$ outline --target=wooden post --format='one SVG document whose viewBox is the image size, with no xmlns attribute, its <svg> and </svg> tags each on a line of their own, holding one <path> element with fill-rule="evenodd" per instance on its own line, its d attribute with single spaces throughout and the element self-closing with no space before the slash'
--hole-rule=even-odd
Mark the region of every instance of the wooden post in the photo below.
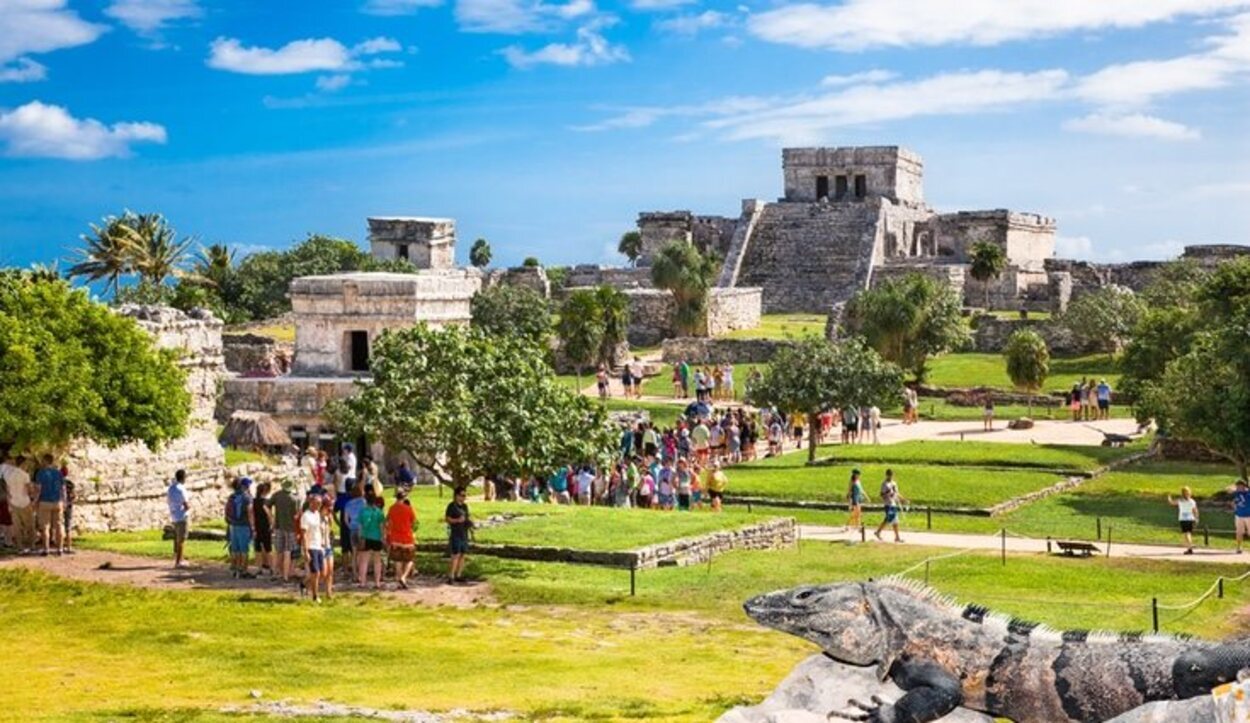
<svg viewBox="0 0 1250 723">
<path fill-rule="evenodd" d="M 1101 540 L 1102 538 L 1102 525 L 1101 518 L 1099 515 L 1096 519 L 1096 524 L 1097 530 L 1096 539 Z"/>
<path fill-rule="evenodd" d="M 1108 525 L 1107 531 L 1106 546 L 1106 551 L 1105 556 L 1109 558 L 1111 550 L 1112 526 Z"/>
<path fill-rule="evenodd" d="M 925 584 L 928 585 L 930 580 L 930 566 L 931 562 L 928 560 L 926 560 L 925 565 Z"/>
<path fill-rule="evenodd" d="M 1048 535 L 1046 542 L 1047 553 L 1050 554 L 1052 553 L 1052 540 Z"/>
<path fill-rule="evenodd" d="M 931 531 L 932 527 L 932 510 L 931 506 L 926 506 L 926 529 Z"/>
<path fill-rule="evenodd" d="M 861 536 L 861 542 L 866 542 L 866 526 L 862 524 L 860 530 Z"/>
<path fill-rule="evenodd" d="M 1203 543 L 1204 547 L 1209 547 L 1209 529 L 1205 524 L 1203 527 Z"/>
<path fill-rule="evenodd" d="M 1002 559 L 1002 563 L 1005 567 L 1007 558 L 1007 534 L 1005 528 L 1001 530 L 1001 541 Z"/>
<path fill-rule="evenodd" d="M 1224 579 L 1222 576 L 1217 579 L 1217 599 L 1223 599 L 1224 595 Z"/>
<path fill-rule="evenodd" d="M 630 573 L 630 593 L 631 597 L 636 596 L 636 563 L 631 564 Z"/>
<path fill-rule="evenodd" d="M 1157 598 L 1152 598 L 1152 613 L 1153 631 L 1157 634 L 1159 631 L 1159 624 L 1158 603 Z"/>
</svg>

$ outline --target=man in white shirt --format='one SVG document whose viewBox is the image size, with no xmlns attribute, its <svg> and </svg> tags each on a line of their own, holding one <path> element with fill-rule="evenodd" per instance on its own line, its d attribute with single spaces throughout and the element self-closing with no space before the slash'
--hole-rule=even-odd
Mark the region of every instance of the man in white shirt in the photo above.
<svg viewBox="0 0 1250 723">
<path fill-rule="evenodd" d="M 167 492 L 167 499 L 173 531 L 173 537 L 175 564 L 177 568 L 185 567 L 184 554 L 184 548 L 188 533 L 189 501 L 189 495 L 185 488 L 186 471 L 179 468 Z"/>
<path fill-rule="evenodd" d="M 12 522 L 12 541 L 22 554 L 30 553 L 33 549 L 35 541 L 35 510 L 32 504 L 31 485 L 31 478 L 23 468 L 24 458 L 19 456 L 15 459 L 8 457 L 0 467 L 0 476 L 6 485 Z"/>
<path fill-rule="evenodd" d="M 300 545 L 307 568 L 307 576 L 304 589 L 310 590 L 314 601 L 319 603 L 319 583 L 325 568 L 325 548 L 327 547 L 320 510 L 322 502 L 321 495 L 311 495 L 308 499 L 308 509 L 300 515 Z"/>
</svg>

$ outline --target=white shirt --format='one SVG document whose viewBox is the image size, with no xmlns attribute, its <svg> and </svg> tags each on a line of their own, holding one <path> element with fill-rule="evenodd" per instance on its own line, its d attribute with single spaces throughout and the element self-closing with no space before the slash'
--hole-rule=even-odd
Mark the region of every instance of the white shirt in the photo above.
<svg viewBox="0 0 1250 723">
<path fill-rule="evenodd" d="M 304 537 L 303 545 L 310 550 L 324 549 L 326 546 L 324 542 L 321 512 L 309 509 L 303 512 L 300 517 L 300 521 Z"/>
<path fill-rule="evenodd" d="M 30 506 L 31 502 L 29 493 L 30 477 L 22 468 L 7 463 L 0 466 L 0 473 L 7 485 L 10 507 L 20 509 Z"/>
<path fill-rule="evenodd" d="M 189 498 L 183 483 L 175 482 L 168 487 L 167 500 L 170 512 L 171 519 L 174 523 L 187 521 L 187 507 L 189 504 Z"/>
<path fill-rule="evenodd" d="M 350 478 L 355 478 L 357 474 L 358 464 L 358 460 L 356 454 L 353 452 L 349 452 L 346 456 L 348 470 L 346 474 Z"/>
<path fill-rule="evenodd" d="M 1178 517 L 1179 521 L 1196 521 L 1196 515 L 1197 503 L 1195 499 L 1178 498 L 1176 502 L 1178 510 Z"/>
</svg>

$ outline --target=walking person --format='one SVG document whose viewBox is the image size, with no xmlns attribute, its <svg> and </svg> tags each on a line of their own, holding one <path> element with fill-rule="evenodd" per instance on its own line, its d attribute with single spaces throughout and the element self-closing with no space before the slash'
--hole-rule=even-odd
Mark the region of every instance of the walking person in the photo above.
<svg viewBox="0 0 1250 723">
<path fill-rule="evenodd" d="M 188 532 L 190 505 L 190 498 L 185 488 L 186 472 L 182 469 L 178 469 L 167 491 L 167 500 L 173 533 L 174 563 L 174 568 L 181 568 L 186 567 L 184 552 Z"/>
<path fill-rule="evenodd" d="M 65 554 L 74 554 L 73 545 L 72 523 L 73 509 L 75 498 L 75 484 L 70 477 L 67 465 L 62 461 L 60 472 L 64 480 L 64 501 L 62 513 L 63 537 L 62 549 Z"/>
<path fill-rule="evenodd" d="M 1190 487 L 1184 485 L 1181 489 L 1181 496 L 1178 500 L 1168 496 L 1168 503 L 1177 508 L 1179 525 L 1186 545 L 1185 555 L 1194 555 L 1192 536 L 1193 531 L 1199 517 L 1197 502 L 1193 497 Z"/>
<path fill-rule="evenodd" d="M 270 495 L 271 485 L 266 482 L 258 484 L 253 506 L 254 534 L 253 546 L 257 557 L 258 571 L 267 571 L 271 578 L 276 576 L 273 563 L 273 536 L 272 513 L 270 505 Z"/>
<path fill-rule="evenodd" d="M 332 598 L 334 589 L 335 555 L 333 533 L 333 498 L 328 494 L 323 494 L 320 506 L 321 526 L 321 539 L 324 545 L 323 550 L 324 563 L 319 577 L 324 582 L 327 600 Z M 340 528 L 340 536 L 350 537 L 350 530 Z"/>
<path fill-rule="evenodd" d="M 633 360 L 629 365 L 629 371 L 632 382 L 632 391 L 634 399 L 641 399 L 642 395 L 641 391 L 644 374 L 644 367 L 640 357 L 635 356 Z"/>
<path fill-rule="evenodd" d="M 417 525 L 417 518 L 409 500 L 407 492 L 403 490 L 396 490 L 395 501 L 388 510 L 386 518 L 386 535 L 388 546 L 388 554 L 390 562 L 395 565 L 395 574 L 397 583 L 401 589 L 408 590 L 408 577 L 413 572 L 415 557 L 415 532 Z"/>
<path fill-rule="evenodd" d="M 850 513 L 846 530 L 852 530 L 862 526 L 862 505 L 870 501 L 863 488 L 860 469 L 856 468 L 852 470 L 847 492 L 847 498 Z"/>
<path fill-rule="evenodd" d="M 991 393 L 985 392 L 983 399 L 983 431 L 993 431 L 994 409 L 994 403 Z"/>
<path fill-rule="evenodd" d="M 383 511 L 384 505 L 384 497 L 373 497 L 371 502 L 357 514 L 356 524 L 360 532 L 361 546 L 357 563 L 357 581 L 359 586 L 364 587 L 368 576 L 369 565 L 373 565 L 373 590 L 381 590 L 383 574 L 382 553 L 384 546 L 383 524 L 385 519 Z"/>
<path fill-rule="evenodd" d="M 894 533 L 894 540 L 897 544 L 902 542 L 899 530 L 899 514 L 901 505 L 907 502 L 900 492 L 892 469 L 887 469 L 880 490 L 880 496 L 884 509 L 884 518 L 874 534 L 878 540 L 882 540 L 882 533 L 887 526 L 891 526 Z"/>
<path fill-rule="evenodd" d="M 675 476 L 675 484 L 677 503 L 677 509 L 681 511 L 690 511 L 693 476 L 689 466 L 689 462 L 685 457 L 678 460 Z"/>
<path fill-rule="evenodd" d="M 5 486 L 7 490 L 12 527 L 10 533 L 12 545 L 18 550 L 19 554 L 31 554 L 35 543 L 35 513 L 33 488 L 30 477 L 23 467 L 25 461 L 23 457 L 7 458 L 0 468 L 0 480 Z"/>
<path fill-rule="evenodd" d="M 473 525 L 466 499 L 466 491 L 464 487 L 456 487 L 452 501 L 445 510 L 445 521 L 449 527 L 449 545 L 451 557 L 449 571 L 449 583 L 454 585 L 461 582 L 470 540 L 470 536 Z"/>
<path fill-rule="evenodd" d="M 1080 398 L 1081 394 L 1081 388 L 1079 384 L 1075 384 L 1068 395 L 1068 402 L 1073 422 L 1080 422 L 1081 402 Z"/>
<path fill-rule="evenodd" d="M 596 374 L 596 381 L 598 393 L 601 399 L 606 399 L 610 397 L 609 380 L 608 372 L 604 364 L 599 364 Z"/>
<path fill-rule="evenodd" d="M 299 542 L 306 568 L 305 590 L 310 591 L 315 604 L 320 602 L 320 589 L 325 570 L 325 550 L 332 546 L 323 536 L 325 528 L 323 522 L 325 518 L 322 511 L 322 495 L 309 495 L 307 502 L 307 508 L 300 516 L 300 532 Z"/>
<path fill-rule="evenodd" d="M 1237 546 L 1236 552 L 1240 555 L 1243 551 L 1243 540 L 1246 535 L 1250 535 L 1250 484 L 1244 479 L 1238 479 L 1235 483 L 1235 490 L 1233 494 L 1232 506 L 1235 519 L 1235 530 Z"/>
<path fill-rule="evenodd" d="M 299 516 L 299 504 L 291 490 L 292 484 L 290 480 L 280 481 L 279 490 L 269 499 L 269 509 L 272 517 L 273 537 L 273 553 L 276 564 L 275 575 L 280 576 L 283 582 L 289 582 L 293 566 L 293 557 L 300 545 L 296 532 L 296 521 Z"/>
<path fill-rule="evenodd" d="M 248 578 L 253 577 L 248 570 L 250 549 L 255 529 L 253 502 L 250 492 L 252 482 L 250 478 L 244 477 L 236 481 L 234 491 L 227 500 L 225 506 L 225 514 L 228 536 L 227 542 L 229 550 L 232 578 Z"/>
<path fill-rule="evenodd" d="M 59 555 L 64 553 L 63 522 L 65 495 L 65 479 L 59 469 L 53 465 L 53 457 L 49 454 L 45 454 L 42 459 L 42 466 L 35 472 L 34 483 L 38 490 L 38 526 L 43 542 L 43 555 L 48 556 L 53 550 Z"/>
</svg>

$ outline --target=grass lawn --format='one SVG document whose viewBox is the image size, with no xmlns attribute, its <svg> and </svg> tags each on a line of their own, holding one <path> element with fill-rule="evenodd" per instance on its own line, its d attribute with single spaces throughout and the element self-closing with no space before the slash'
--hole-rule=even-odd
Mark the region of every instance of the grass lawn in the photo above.
<svg viewBox="0 0 1250 723">
<path fill-rule="evenodd" d="M 663 364 L 658 375 L 646 379 L 643 384 L 642 394 L 650 396 L 672 397 L 673 393 L 672 370 L 672 364 Z M 735 363 L 733 373 L 736 398 L 741 401 L 745 393 L 746 382 L 753 369 L 759 368 L 765 374 L 768 365 L 748 363 L 740 364 Z M 691 370 L 691 392 L 693 396 L 693 375 L 696 368 L 701 369 L 705 368 L 711 371 L 711 365 L 694 365 Z M 685 402 L 694 401 L 692 397 Z"/>
<path fill-rule="evenodd" d="M 921 397 L 919 401 L 920 415 L 922 419 L 937 421 L 979 421 L 983 418 L 981 406 L 957 406 L 944 399 Z M 1028 405 L 1014 405 L 995 404 L 995 424 L 1004 424 L 1010 420 L 1028 416 L 1034 419 L 1070 419 L 1070 413 L 1058 406 L 1046 407 L 1035 404 L 1030 412 Z M 1113 404 L 1110 410 L 1111 418 L 1133 418 L 1133 411 L 1130 406 Z M 889 418 L 899 418 L 902 414 L 901 406 L 883 409 L 883 415 Z"/>
<path fill-rule="evenodd" d="M 681 400 L 675 400 L 671 402 L 663 402 L 647 400 L 624 399 L 619 397 L 612 397 L 603 402 L 605 409 L 609 412 L 634 412 L 645 411 L 652 421 L 663 426 L 673 426 L 678 417 L 682 414 L 688 403 Z"/>
<path fill-rule="evenodd" d="M 930 361 L 930 370 L 927 383 L 933 386 L 949 388 L 963 388 L 985 386 L 1007 390 L 1014 389 L 1007 374 L 1004 357 L 1000 354 L 982 353 L 955 353 L 942 356 Z M 1055 358 L 1050 359 L 1050 375 L 1044 386 L 1044 391 L 1066 391 L 1083 377 L 1106 378 L 1114 390 L 1118 383 L 1120 375 L 1116 362 L 1105 354 L 1095 354 L 1077 357 Z"/>
<path fill-rule="evenodd" d="M 269 337 L 280 343 L 289 343 L 293 344 L 295 341 L 296 332 L 294 324 L 274 324 L 250 329 L 244 331 L 234 330 L 227 328 L 225 333 L 249 333 Z"/>
<path fill-rule="evenodd" d="M 818 460 L 830 459 L 849 462 L 864 462 L 1006 467 L 1025 467 L 1057 470 L 1088 471 L 1124 457 L 1144 451 L 1148 442 L 1143 439 L 1121 448 L 1092 446 L 1015 444 L 991 442 L 915 440 L 886 445 L 857 444 L 853 445 L 827 444 L 818 447 Z M 785 457 L 761 461 L 760 465 L 768 465 Z"/>
<path fill-rule="evenodd" d="M 761 316 L 760 325 L 756 328 L 731 331 L 718 337 L 729 339 L 778 339 L 795 338 L 806 335 L 824 336 L 827 316 L 807 313 L 787 313 L 785 314 L 766 314 Z"/>
<path fill-rule="evenodd" d="M 228 447 L 224 449 L 225 461 L 225 466 L 230 467 L 242 464 L 267 463 L 273 461 L 266 455 L 262 453 Z"/>
</svg>

